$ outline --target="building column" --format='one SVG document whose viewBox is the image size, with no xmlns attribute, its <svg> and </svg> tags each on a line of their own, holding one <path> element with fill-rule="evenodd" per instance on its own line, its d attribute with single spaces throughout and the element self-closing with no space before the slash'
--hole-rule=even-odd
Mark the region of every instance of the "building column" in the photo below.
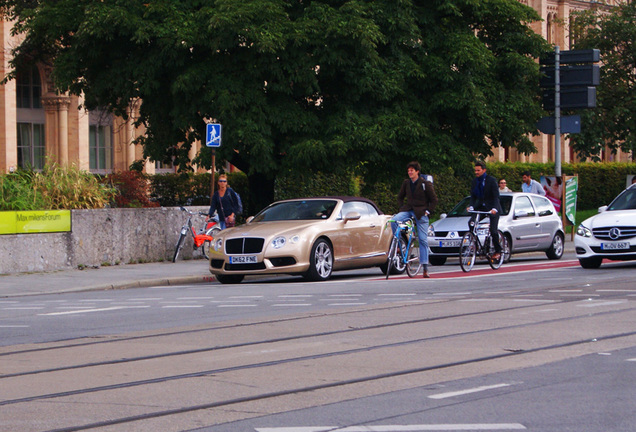
<svg viewBox="0 0 636 432">
<path fill-rule="evenodd" d="M 58 163 L 63 166 L 67 166 L 69 161 L 68 112 L 70 104 L 70 98 L 66 96 L 55 96 L 53 97 L 43 97 L 42 101 L 45 111 L 46 120 L 45 131 L 45 140 L 47 151 L 47 156 Z"/>
</svg>

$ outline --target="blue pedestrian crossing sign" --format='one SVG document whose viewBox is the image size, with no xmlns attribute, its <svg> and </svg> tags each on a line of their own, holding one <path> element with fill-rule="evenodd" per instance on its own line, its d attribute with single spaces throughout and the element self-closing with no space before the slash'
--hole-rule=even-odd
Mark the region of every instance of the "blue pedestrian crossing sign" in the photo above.
<svg viewBox="0 0 636 432">
<path fill-rule="evenodd" d="M 222 124 L 211 123 L 206 125 L 206 147 L 221 147 L 221 142 Z"/>
</svg>

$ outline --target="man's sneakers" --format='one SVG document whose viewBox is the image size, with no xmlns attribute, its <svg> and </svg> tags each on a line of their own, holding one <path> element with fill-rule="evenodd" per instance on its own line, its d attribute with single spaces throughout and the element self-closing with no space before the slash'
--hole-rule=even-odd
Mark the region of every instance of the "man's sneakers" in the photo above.
<svg viewBox="0 0 636 432">
<path fill-rule="evenodd" d="M 430 278 L 430 276 L 427 270 L 424 270 L 423 273 L 423 278 Z"/>
<path fill-rule="evenodd" d="M 499 261 L 500 257 L 501 259 L 501 255 L 500 253 L 496 253 L 494 254 L 493 254 L 491 258 L 493 262 Z"/>
</svg>

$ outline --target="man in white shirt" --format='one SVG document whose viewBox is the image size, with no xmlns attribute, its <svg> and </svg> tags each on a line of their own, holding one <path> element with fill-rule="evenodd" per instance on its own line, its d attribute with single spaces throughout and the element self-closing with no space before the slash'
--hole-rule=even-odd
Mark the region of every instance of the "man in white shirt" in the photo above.
<svg viewBox="0 0 636 432">
<path fill-rule="evenodd" d="M 525 171 L 522 176 L 522 184 L 521 186 L 522 192 L 538 194 L 539 195 L 545 196 L 546 194 L 541 184 L 535 180 L 532 179 L 529 171 Z"/>
</svg>

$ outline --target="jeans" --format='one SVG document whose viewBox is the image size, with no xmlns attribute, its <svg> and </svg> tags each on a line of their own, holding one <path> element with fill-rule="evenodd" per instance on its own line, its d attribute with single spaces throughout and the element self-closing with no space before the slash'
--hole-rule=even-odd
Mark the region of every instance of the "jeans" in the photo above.
<svg viewBox="0 0 636 432">
<path fill-rule="evenodd" d="M 417 220 L 413 211 L 407 211 L 405 212 L 400 212 L 393 217 L 394 220 L 399 221 L 404 221 L 412 217 L 416 219 L 416 223 L 419 243 L 420 262 L 426 270 L 428 263 L 428 234 L 429 220 L 428 216 L 423 216 Z M 397 223 L 390 223 L 394 234 L 397 228 Z"/>
</svg>

